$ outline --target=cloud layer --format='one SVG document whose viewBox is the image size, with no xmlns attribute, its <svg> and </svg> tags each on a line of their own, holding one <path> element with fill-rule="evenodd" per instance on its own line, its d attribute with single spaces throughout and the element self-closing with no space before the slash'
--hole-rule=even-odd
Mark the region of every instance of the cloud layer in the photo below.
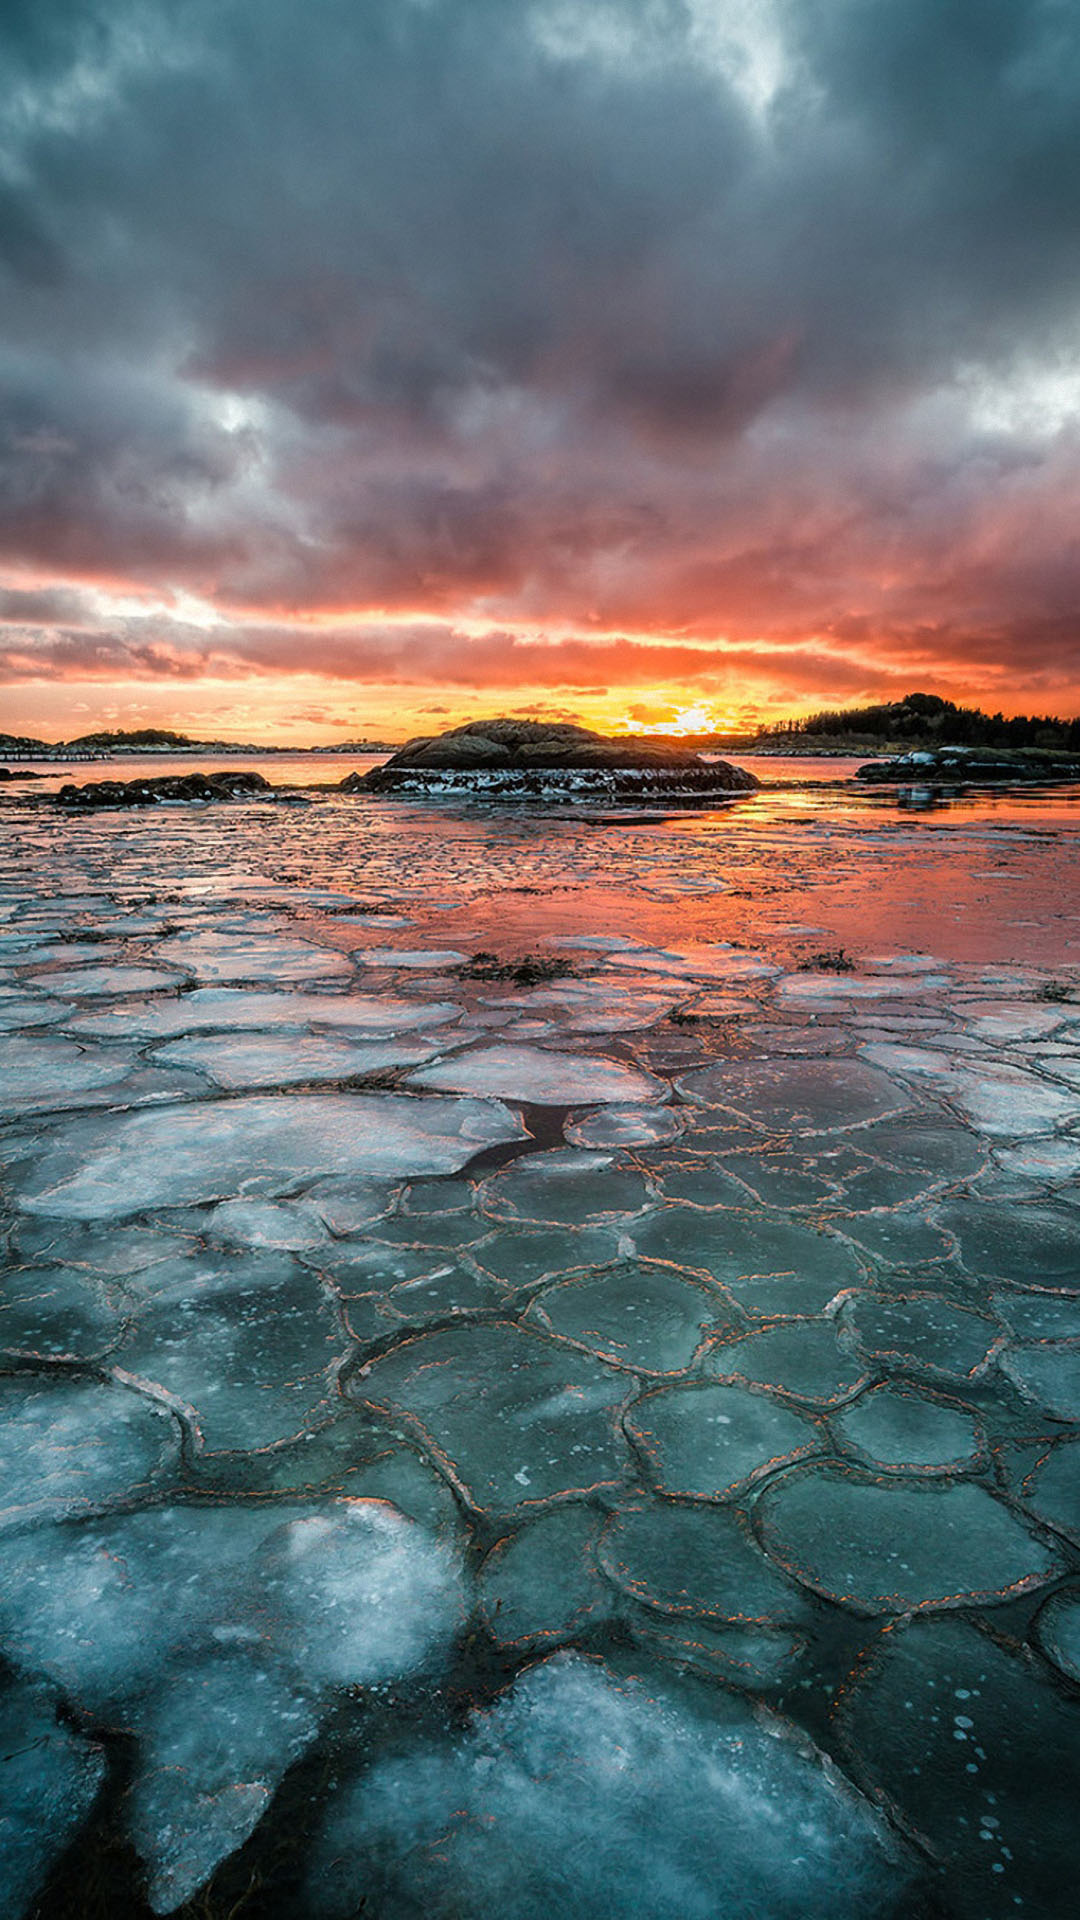
<svg viewBox="0 0 1080 1920">
<path fill-rule="evenodd" d="M 1080 705 L 1080 28 L 1069 0 L 364 0 L 9 0 L 0 19 L 0 674 L 11 684 L 89 683 L 175 683 L 301 673 L 340 683 L 495 695 L 685 689 L 737 705 L 799 705 L 928 683 L 1006 705 Z"/>
</svg>

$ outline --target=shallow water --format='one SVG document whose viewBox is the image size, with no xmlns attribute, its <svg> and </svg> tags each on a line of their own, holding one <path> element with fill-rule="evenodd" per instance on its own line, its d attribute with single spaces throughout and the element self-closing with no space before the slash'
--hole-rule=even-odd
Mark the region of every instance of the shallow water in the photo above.
<svg viewBox="0 0 1080 1920">
<path fill-rule="evenodd" d="M 891 796 L 813 784 L 769 787 L 715 812 L 643 815 L 393 804 L 334 796 L 69 818 L 13 800 L 0 809 L 0 1150 L 8 1263 L 0 1312 L 1 1906 L 8 1915 L 478 1916 L 795 1916 L 1072 1914 L 1080 1731 L 1080 793 Z"/>
</svg>

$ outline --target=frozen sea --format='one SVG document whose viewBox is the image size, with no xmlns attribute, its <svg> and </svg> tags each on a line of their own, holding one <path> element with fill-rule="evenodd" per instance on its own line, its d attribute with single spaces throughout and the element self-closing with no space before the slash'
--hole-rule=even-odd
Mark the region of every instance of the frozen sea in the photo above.
<svg viewBox="0 0 1080 1920">
<path fill-rule="evenodd" d="M 357 761 L 257 760 L 276 793 L 251 803 L 64 815 L 41 797 L 60 778 L 131 777 L 137 764 L 63 770 L 0 803 L 0 1181 L 0 1913 L 8 1920 L 180 1914 L 195 1920 L 967 1920 L 1070 1920 L 1076 1909 L 1080 1772 L 1080 789 L 941 795 L 851 788 L 851 763 L 752 761 L 764 787 L 711 812 L 552 811 L 346 797 L 329 787 Z"/>
</svg>

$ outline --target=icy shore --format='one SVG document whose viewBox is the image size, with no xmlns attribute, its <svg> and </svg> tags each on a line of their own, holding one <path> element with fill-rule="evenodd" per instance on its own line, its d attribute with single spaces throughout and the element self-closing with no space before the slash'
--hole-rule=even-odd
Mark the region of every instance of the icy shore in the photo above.
<svg viewBox="0 0 1080 1920">
<path fill-rule="evenodd" d="M 258 1880 L 266 1914 L 524 1920 L 759 1920 L 1071 1914 L 1080 1735 L 1080 978 L 1054 860 L 1075 857 L 1070 823 L 963 825 L 953 834 L 954 900 L 1016 886 L 1010 956 L 973 957 L 967 934 L 939 913 L 939 944 L 883 942 L 867 921 L 915 908 L 935 829 L 842 815 L 744 817 L 742 841 L 689 817 L 663 832 L 463 810 L 460 815 L 329 799 L 266 836 L 265 809 L 241 802 L 208 815 L 13 811 L 0 860 L 0 1146 L 6 1262 L 0 1312 L 0 1907 L 76 1920 L 105 1874 L 117 1913 L 228 1912 Z M 854 955 L 808 916 L 843 910 Z M 504 926 L 506 964 L 469 962 Z"/>
</svg>

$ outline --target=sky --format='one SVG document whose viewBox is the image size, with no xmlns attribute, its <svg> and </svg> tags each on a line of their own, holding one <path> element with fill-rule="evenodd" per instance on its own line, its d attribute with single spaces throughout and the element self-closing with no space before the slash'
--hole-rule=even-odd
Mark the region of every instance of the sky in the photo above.
<svg viewBox="0 0 1080 1920">
<path fill-rule="evenodd" d="M 296 743 L 422 733 L 493 712 L 574 717 L 599 726 L 734 726 L 926 689 L 1002 711 L 1080 712 L 1080 9 L 1060 0 L 3 0 L 0 30 L 0 728 L 56 739 L 96 727 L 175 726 L 207 736 Z"/>
</svg>

